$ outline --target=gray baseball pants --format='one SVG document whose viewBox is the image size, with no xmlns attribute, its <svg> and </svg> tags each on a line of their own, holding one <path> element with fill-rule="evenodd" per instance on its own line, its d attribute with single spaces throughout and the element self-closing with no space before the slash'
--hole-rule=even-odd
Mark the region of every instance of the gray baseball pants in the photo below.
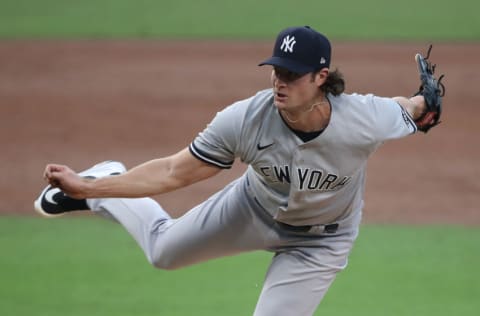
<svg viewBox="0 0 480 316">
<path fill-rule="evenodd" d="M 265 250 L 274 252 L 255 311 L 253 316 L 305 316 L 313 314 L 338 272 L 346 267 L 347 259 L 357 235 L 361 215 L 360 211 L 352 220 L 342 222 L 335 233 L 291 231 L 287 226 L 281 226 L 257 203 L 244 175 L 178 219 L 172 219 L 157 202 L 149 198 L 126 199 L 122 198 L 90 199 L 86 201 L 92 210 L 113 218 L 126 228 L 143 250 L 149 262 L 159 269 L 176 269 L 210 259 L 256 250 Z"/>
</svg>

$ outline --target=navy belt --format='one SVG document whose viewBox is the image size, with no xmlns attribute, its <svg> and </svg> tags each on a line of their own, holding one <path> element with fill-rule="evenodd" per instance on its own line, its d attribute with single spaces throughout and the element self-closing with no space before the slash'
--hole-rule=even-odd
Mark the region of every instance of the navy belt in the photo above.
<svg viewBox="0 0 480 316">
<path fill-rule="evenodd" d="M 329 234 L 333 234 L 337 232 L 339 225 L 338 223 L 331 224 L 325 225 L 313 225 L 295 226 L 276 221 L 276 225 L 277 225 L 283 229 L 288 230 L 294 232 L 304 232 L 302 233 L 310 232 L 319 226 L 323 226 L 323 232 Z"/>
</svg>

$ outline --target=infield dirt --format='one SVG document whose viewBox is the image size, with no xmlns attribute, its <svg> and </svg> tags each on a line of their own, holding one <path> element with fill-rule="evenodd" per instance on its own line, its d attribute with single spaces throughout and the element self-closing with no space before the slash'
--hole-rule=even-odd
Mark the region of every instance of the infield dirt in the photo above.
<svg viewBox="0 0 480 316">
<path fill-rule="evenodd" d="M 114 40 L 110 41 L 13 41 L 0 41 L 0 140 L 1 148 L 0 212 L 4 214 L 33 214 L 32 202 L 43 187 L 42 170 L 48 162 L 66 163 L 78 171 L 98 162 L 109 159 L 121 160 L 129 167 L 147 160 L 176 152 L 187 146 L 219 110 L 237 100 L 251 96 L 258 90 L 269 87 L 269 67 L 258 68 L 257 64 L 271 53 L 271 42 Z M 446 73 L 445 82 L 447 92 L 444 102 L 443 123 L 426 135 L 420 134 L 385 144 L 369 161 L 366 195 L 365 223 L 382 223 L 424 224 L 428 223 L 480 225 L 480 171 L 479 120 L 480 44 L 441 43 L 434 45 L 431 59 L 438 64 L 438 73 Z M 428 43 L 350 43 L 334 41 L 333 64 L 345 74 L 348 92 L 371 93 L 384 96 L 409 95 L 416 91 L 419 83 L 414 57 L 416 52 L 425 52 Z M 155 198 L 176 216 L 198 203 L 239 175 L 245 168 L 238 161 L 235 167 L 206 182 Z"/>
</svg>

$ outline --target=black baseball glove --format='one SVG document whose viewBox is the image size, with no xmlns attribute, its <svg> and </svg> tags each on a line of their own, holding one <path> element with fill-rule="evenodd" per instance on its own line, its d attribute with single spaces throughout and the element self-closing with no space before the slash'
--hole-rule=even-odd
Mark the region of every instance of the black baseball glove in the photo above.
<svg viewBox="0 0 480 316">
<path fill-rule="evenodd" d="M 434 76 L 436 65 L 431 63 L 429 59 L 432 46 L 431 44 L 425 58 L 420 54 L 416 54 L 415 59 L 417 63 L 421 84 L 419 90 L 415 95 L 420 95 L 424 96 L 426 107 L 422 115 L 415 120 L 418 130 L 419 130 L 425 133 L 431 128 L 439 124 L 442 110 L 442 98 L 445 94 L 445 88 L 441 81 L 444 77 L 443 73 L 437 80 Z"/>
</svg>

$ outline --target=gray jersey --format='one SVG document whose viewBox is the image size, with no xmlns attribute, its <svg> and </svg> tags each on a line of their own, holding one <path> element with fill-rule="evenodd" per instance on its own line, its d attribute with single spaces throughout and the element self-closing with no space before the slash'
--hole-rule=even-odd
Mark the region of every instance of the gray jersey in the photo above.
<svg viewBox="0 0 480 316">
<path fill-rule="evenodd" d="M 273 103 L 272 89 L 261 91 L 251 98 L 237 102 L 219 112 L 206 129 L 197 136 L 190 146 L 192 154 L 202 160 L 222 168 L 230 168 L 237 157 L 249 166 L 245 174 L 256 195 L 255 200 L 277 220 L 292 225 L 308 225 L 334 223 L 362 211 L 363 197 L 366 163 L 369 156 L 386 140 L 403 137 L 416 131 L 416 126 L 409 114 L 397 103 L 390 98 L 383 98 L 372 95 L 344 94 L 337 96 L 327 95 L 331 105 L 331 118 L 329 124 L 321 134 L 312 140 L 304 142 L 286 125 Z"/>
</svg>

